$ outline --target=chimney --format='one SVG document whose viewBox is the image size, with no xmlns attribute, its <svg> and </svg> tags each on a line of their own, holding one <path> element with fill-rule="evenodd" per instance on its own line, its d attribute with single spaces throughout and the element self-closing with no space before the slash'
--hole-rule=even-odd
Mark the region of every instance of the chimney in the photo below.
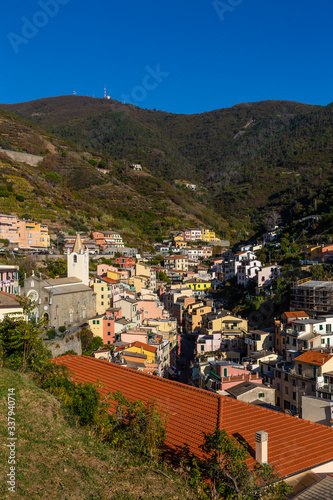
<svg viewBox="0 0 333 500">
<path fill-rule="evenodd" d="M 256 453 L 255 455 L 256 461 L 262 464 L 268 463 L 268 433 L 264 431 L 259 431 L 255 433 L 256 449 Z"/>
</svg>

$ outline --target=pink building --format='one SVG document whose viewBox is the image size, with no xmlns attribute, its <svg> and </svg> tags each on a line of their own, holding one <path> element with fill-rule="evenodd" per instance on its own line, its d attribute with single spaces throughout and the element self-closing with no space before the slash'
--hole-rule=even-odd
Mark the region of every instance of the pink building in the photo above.
<svg viewBox="0 0 333 500">
<path fill-rule="evenodd" d="M 122 308 L 111 308 L 106 311 L 106 315 L 103 318 L 103 344 L 113 344 L 115 341 L 115 321 L 122 318 Z"/>
<path fill-rule="evenodd" d="M 225 390 L 235 386 L 242 382 L 249 380 L 254 382 L 257 384 L 262 384 L 262 378 L 259 377 L 259 373 L 254 374 L 240 366 L 226 361 L 215 361 L 217 362 L 203 363 L 200 367 L 200 372 L 205 376 L 201 376 L 202 386 L 219 391 Z"/>
<path fill-rule="evenodd" d="M 160 302 L 155 300 L 137 300 L 137 304 L 138 310 L 142 309 L 143 315 L 143 319 L 168 319 L 169 313 L 164 309 L 164 305 Z"/>
<path fill-rule="evenodd" d="M 124 342 L 128 343 L 141 342 L 144 344 L 148 344 L 148 333 L 146 330 L 136 329 L 130 329 L 132 330 L 128 330 L 121 333 L 121 341 Z"/>
<path fill-rule="evenodd" d="M 210 246 L 203 246 L 201 247 L 200 247 L 203 253 L 203 258 L 204 260 L 211 257 L 212 255 L 212 247 Z"/>
<path fill-rule="evenodd" d="M 258 287 L 267 286 L 273 283 L 273 282 L 281 273 L 281 269 L 279 266 L 275 265 L 271 265 L 263 267 L 262 268 L 258 270 L 257 279 L 257 285 Z"/>
<path fill-rule="evenodd" d="M 220 349 L 221 347 L 221 334 L 219 331 L 218 333 L 214 333 L 209 335 L 198 335 L 197 346 L 197 354 L 204 354 L 208 352 L 214 352 Z"/>
<path fill-rule="evenodd" d="M 0 264 L 0 291 L 10 294 L 14 295 L 19 294 L 19 266 L 12 266 L 8 265 Z"/>
<path fill-rule="evenodd" d="M 97 269 L 97 276 L 103 276 L 107 274 L 107 272 L 113 272 L 119 274 L 122 278 L 127 279 L 130 277 L 130 272 L 126 270 L 110 265 L 104 264 L 98 264 Z"/>
</svg>

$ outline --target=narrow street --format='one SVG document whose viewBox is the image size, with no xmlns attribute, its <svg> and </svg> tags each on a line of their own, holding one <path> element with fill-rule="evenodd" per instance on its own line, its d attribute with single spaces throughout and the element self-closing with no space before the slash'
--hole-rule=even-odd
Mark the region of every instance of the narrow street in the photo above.
<svg viewBox="0 0 333 500">
<path fill-rule="evenodd" d="M 179 367 L 181 374 L 180 372 L 179 380 L 181 383 L 188 384 L 191 378 L 191 372 L 190 365 L 191 361 L 193 361 L 195 357 L 194 353 L 194 349 L 195 343 L 193 337 L 186 334 L 182 334 L 181 339 L 181 351 Z"/>
</svg>

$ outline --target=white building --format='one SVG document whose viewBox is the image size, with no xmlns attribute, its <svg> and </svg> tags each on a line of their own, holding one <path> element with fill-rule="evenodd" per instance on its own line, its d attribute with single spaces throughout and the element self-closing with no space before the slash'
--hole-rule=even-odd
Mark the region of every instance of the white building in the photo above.
<svg viewBox="0 0 333 500">
<path fill-rule="evenodd" d="M 256 276 L 261 267 L 261 262 L 257 260 L 251 260 L 242 262 L 241 263 L 237 270 L 237 284 L 244 286 L 246 288 L 248 285 L 250 280 L 254 279 Z"/>
<path fill-rule="evenodd" d="M 275 265 L 268 265 L 270 266 L 265 266 L 258 270 L 257 279 L 257 285 L 259 288 L 264 286 L 268 286 L 273 283 L 273 282 L 281 273 L 281 269 L 279 266 Z"/>
</svg>

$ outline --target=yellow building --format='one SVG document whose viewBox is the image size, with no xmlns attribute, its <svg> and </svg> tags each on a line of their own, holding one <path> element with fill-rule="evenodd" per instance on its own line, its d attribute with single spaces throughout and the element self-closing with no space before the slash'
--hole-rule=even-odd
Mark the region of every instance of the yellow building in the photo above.
<svg viewBox="0 0 333 500">
<path fill-rule="evenodd" d="M 191 333 L 201 331 L 203 324 L 203 316 L 213 311 L 211 305 L 206 305 L 206 302 L 200 301 L 195 303 L 189 304 L 187 308 L 184 313 L 184 325 L 186 333 Z"/>
<path fill-rule="evenodd" d="M 199 291 L 208 290 L 211 286 L 211 284 L 209 280 L 193 279 L 186 281 L 185 283 L 187 287 L 195 291 Z"/>
<path fill-rule="evenodd" d="M 133 286 L 135 288 L 135 292 L 140 294 L 142 289 L 147 289 L 148 287 L 149 282 L 149 278 L 145 276 L 134 276 L 129 279 L 129 284 Z"/>
<path fill-rule="evenodd" d="M 94 279 L 94 280 L 90 282 L 90 286 L 96 294 L 96 314 L 99 315 L 105 314 L 106 310 L 110 307 L 111 293 L 111 287 L 107 285 L 107 283 L 102 281 L 98 279 Z"/>
<path fill-rule="evenodd" d="M 139 354 L 143 354 L 147 356 L 147 361 L 148 363 L 152 363 L 156 362 L 156 356 L 157 348 L 153 346 L 139 342 L 135 342 L 132 346 L 127 347 L 121 352 L 131 352 Z"/>
<path fill-rule="evenodd" d="M 211 315 L 211 317 L 207 317 L 205 327 L 208 334 L 212 332 L 221 332 L 223 338 L 229 338 L 243 334 L 247 334 L 248 330 L 248 321 L 225 311 L 224 310 L 223 314 L 216 313 Z"/>
<path fill-rule="evenodd" d="M 50 245 L 50 237 L 48 233 L 48 228 L 47 226 L 34 221 L 28 220 L 18 220 L 18 228 L 20 244 L 21 247 L 37 247 L 48 248 Z"/>
<path fill-rule="evenodd" d="M 203 228 L 202 231 L 202 241 L 208 242 L 212 242 L 216 240 L 216 237 L 215 232 L 205 228 Z"/>
<path fill-rule="evenodd" d="M 187 244 L 185 241 L 183 236 L 182 235 L 178 235 L 173 238 L 173 244 L 174 244 L 176 248 L 184 248 L 188 245 Z"/>
<path fill-rule="evenodd" d="M 119 281 L 122 277 L 122 274 L 118 273 L 114 271 L 108 270 L 107 273 L 107 277 L 111 279 Z"/>
<path fill-rule="evenodd" d="M 97 336 L 103 339 L 103 316 L 97 316 L 90 319 L 88 319 L 89 328 L 92 332 L 94 336 Z"/>
</svg>

